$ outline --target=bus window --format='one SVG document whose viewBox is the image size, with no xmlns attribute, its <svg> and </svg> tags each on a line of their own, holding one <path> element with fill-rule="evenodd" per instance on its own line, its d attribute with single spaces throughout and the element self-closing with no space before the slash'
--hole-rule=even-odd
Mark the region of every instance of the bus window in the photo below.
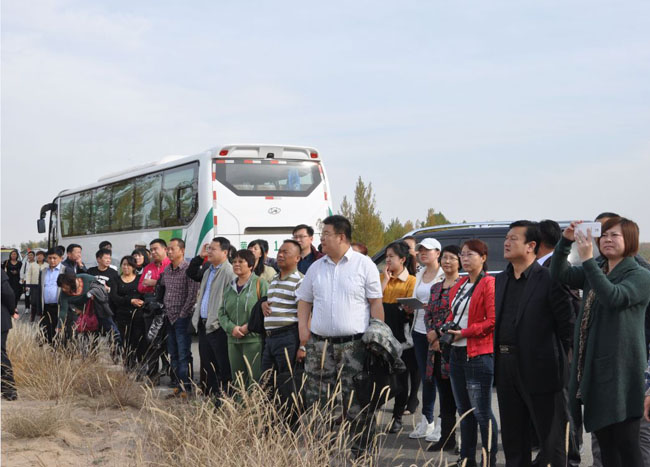
<svg viewBox="0 0 650 467">
<path fill-rule="evenodd" d="M 74 214 L 73 210 L 74 206 L 74 195 L 70 195 L 62 198 L 61 201 L 61 233 L 63 237 L 73 236 L 72 235 L 73 218 Z"/>
<path fill-rule="evenodd" d="M 92 233 L 91 218 L 92 198 L 92 194 L 91 190 L 86 192 L 78 193 L 75 195 L 74 210 L 74 221 L 72 227 L 72 234 L 75 236 L 80 236 L 90 234 Z"/>
<path fill-rule="evenodd" d="M 160 227 L 160 194 L 161 190 L 162 174 L 158 173 L 140 177 L 136 179 L 135 194 L 134 229 L 141 229 L 156 228 Z"/>
<path fill-rule="evenodd" d="M 93 213 L 94 233 L 106 233 L 110 231 L 110 187 L 101 187 L 94 190 L 93 199 Z"/>
<path fill-rule="evenodd" d="M 281 196 L 302 197 L 307 196 L 321 183 L 321 177 L 317 162 L 306 161 L 280 161 L 269 159 L 261 160 L 259 164 L 252 164 L 240 159 L 236 159 L 231 163 L 215 163 L 217 180 L 239 196 Z"/>
<path fill-rule="evenodd" d="M 162 210 L 161 214 L 162 222 L 162 226 L 166 227 L 183 225 L 190 221 L 196 213 L 197 208 L 198 184 L 197 172 L 198 164 L 193 164 L 168 170 L 164 172 L 162 187 Z"/>
<path fill-rule="evenodd" d="M 111 220 L 110 231 L 117 231 L 132 230 L 133 226 L 133 205 L 134 185 L 132 180 L 116 183 L 112 185 L 111 214 Z"/>
</svg>

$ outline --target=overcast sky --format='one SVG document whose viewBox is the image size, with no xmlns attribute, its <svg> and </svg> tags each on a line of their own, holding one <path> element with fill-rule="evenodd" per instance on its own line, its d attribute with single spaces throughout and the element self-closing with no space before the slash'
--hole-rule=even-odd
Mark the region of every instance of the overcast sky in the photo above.
<svg viewBox="0 0 650 467">
<path fill-rule="evenodd" d="M 373 184 L 382 218 L 423 219 L 429 206 L 442 211 L 451 221 L 484 220 L 592 218 L 602 210 L 616 211 L 639 222 L 642 239 L 650 242 L 650 1 L 467 1 L 245 2 L 7 0 L 2 2 L 1 122 L 2 178 L 2 244 L 40 238 L 35 225 L 40 207 L 62 190 L 95 181 L 104 174 L 174 154 L 193 154 L 213 146 L 234 142 L 268 142 L 317 146 L 326 165 L 336 209 L 344 195 L 351 195 L 357 176 Z"/>
</svg>

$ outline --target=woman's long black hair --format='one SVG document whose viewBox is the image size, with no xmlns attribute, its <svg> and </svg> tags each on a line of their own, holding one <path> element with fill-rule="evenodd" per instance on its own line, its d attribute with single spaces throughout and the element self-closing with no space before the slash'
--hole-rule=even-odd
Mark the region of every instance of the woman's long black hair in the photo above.
<svg viewBox="0 0 650 467">
<path fill-rule="evenodd" d="M 408 244 L 403 241 L 396 241 L 389 244 L 386 248 L 386 250 L 390 249 L 400 258 L 405 259 L 404 265 L 407 270 L 409 274 L 414 275 L 416 274 L 415 262 L 413 257 L 410 253 L 410 249 Z"/>
<path fill-rule="evenodd" d="M 254 246 L 257 245 L 261 251 L 261 255 L 257 264 L 254 269 L 254 273 L 258 276 L 261 276 L 265 269 L 266 252 L 264 247 L 260 240 L 253 240 L 248 244 L 247 249 L 249 249 Z"/>
</svg>

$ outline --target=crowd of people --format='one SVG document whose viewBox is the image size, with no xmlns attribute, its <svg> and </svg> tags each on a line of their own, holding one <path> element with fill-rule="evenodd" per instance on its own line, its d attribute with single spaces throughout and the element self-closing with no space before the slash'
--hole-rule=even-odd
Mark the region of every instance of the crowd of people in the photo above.
<svg viewBox="0 0 650 467">
<path fill-rule="evenodd" d="M 356 455 L 366 452 L 375 432 L 375 414 L 360 403 L 354 379 L 367 365 L 370 350 L 363 339 L 375 322 L 381 321 L 389 328 L 406 371 L 395 373 L 396 392 L 388 432 L 402 432 L 404 413 L 415 414 L 422 398 L 421 414 L 409 437 L 429 441 L 429 450 L 459 452 L 458 465 L 476 466 L 478 449 L 481 465 L 495 465 L 500 436 L 507 466 L 579 465 L 583 426 L 591 434 L 595 466 L 650 466 L 650 382 L 647 327 L 650 296 L 650 265 L 638 255 L 640 230 L 634 222 L 610 212 L 596 218 L 602 225 L 600 238 L 581 231 L 577 220 L 563 231 L 554 220 L 513 222 L 504 240 L 505 271 L 488 275 L 488 246 L 478 238 L 443 247 L 436 238 L 405 238 L 386 246 L 386 266 L 380 275 L 364 245 L 352 242 L 351 223 L 339 214 L 324 219 L 319 248 L 315 248 L 313 227 L 298 224 L 273 259 L 268 257 L 268 243 L 257 239 L 238 251 L 224 237 L 216 237 L 187 262 L 184 242 L 181 238 L 151 240 L 149 249 L 137 248 L 114 267 L 110 242 L 102 242 L 96 254 L 97 266 L 86 269 L 79 244 L 32 254 L 23 276 L 30 298 L 31 321 L 39 320 L 44 341 L 56 347 L 78 336 L 100 333 L 109 336 L 114 356 L 137 376 L 158 385 L 161 375 L 169 374 L 174 397 L 187 399 L 196 389 L 217 401 L 237 383 L 246 387 L 256 382 L 271 386 L 276 376 L 304 364 L 306 405 L 325 404 L 335 387 L 341 388 L 341 419 L 347 419 L 355 436 L 351 448 Z M 3 268 L 2 397 L 16 398 L 5 348 L 6 332 L 5 314 L 15 309 L 8 295 L 20 296 L 20 260 L 12 255 Z M 198 386 L 193 383 L 192 333 L 197 332 L 200 363 Z M 575 242 L 581 264 L 572 267 L 567 258 Z M 492 389 L 496 386 L 500 424 L 492 408 Z M 436 395 L 439 399 L 439 417 L 433 416 Z M 460 444 L 454 429 L 460 416 Z M 540 450 L 533 461 L 534 445 Z"/>
</svg>

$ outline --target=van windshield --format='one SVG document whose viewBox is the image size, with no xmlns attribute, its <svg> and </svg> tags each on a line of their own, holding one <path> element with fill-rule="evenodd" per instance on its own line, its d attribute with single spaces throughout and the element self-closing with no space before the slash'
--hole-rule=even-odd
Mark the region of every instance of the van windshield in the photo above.
<svg viewBox="0 0 650 467">
<path fill-rule="evenodd" d="M 217 159 L 215 163 L 216 179 L 236 194 L 240 196 L 273 196 L 306 197 L 319 185 L 322 179 L 321 172 L 317 162 L 305 161 L 290 161 L 270 159 L 252 160 L 239 159 L 221 160 Z"/>
</svg>

